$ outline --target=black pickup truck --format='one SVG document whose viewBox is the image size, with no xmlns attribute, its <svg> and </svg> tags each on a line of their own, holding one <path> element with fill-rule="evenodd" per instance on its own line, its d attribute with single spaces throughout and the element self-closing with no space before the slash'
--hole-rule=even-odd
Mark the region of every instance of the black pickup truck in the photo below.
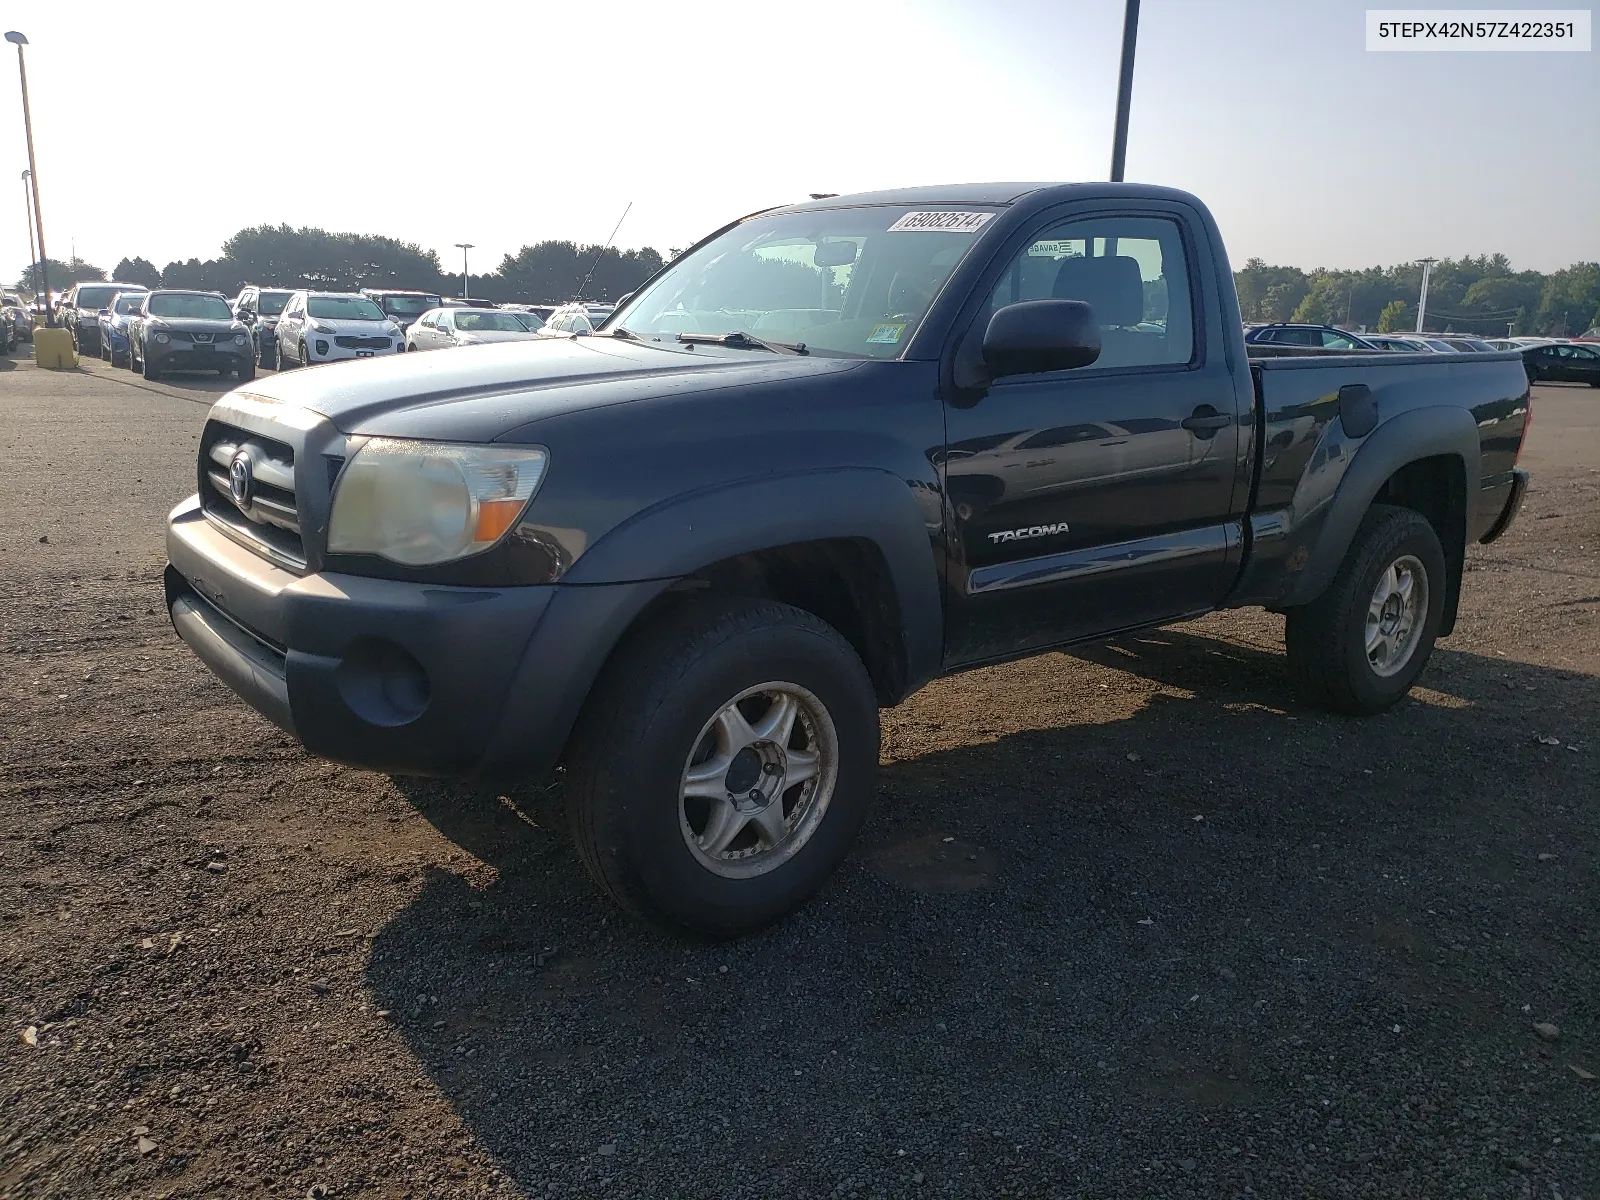
<svg viewBox="0 0 1600 1200">
<path fill-rule="evenodd" d="M 1519 355 L 1274 351 L 1248 359 L 1225 249 L 1206 207 L 1185 192 L 1138 185 L 952 186 L 830 198 L 760 213 L 719 229 L 642 286 L 595 334 L 331 366 L 258 380 L 216 403 L 199 439 L 198 491 L 170 514 L 166 596 L 175 629 L 217 676 L 316 754 L 382 771 L 472 776 L 565 768 L 572 831 L 591 874 L 626 910 L 671 925 L 722 935 L 768 923 L 812 894 L 846 853 L 869 804 L 879 747 L 878 714 L 938 675 L 1250 604 L 1287 614 L 1287 669 L 1305 701 L 1352 714 L 1376 713 L 1403 696 L 1455 619 L 1467 543 L 1495 539 L 1515 517 L 1528 477 L 1515 465 L 1529 418 L 1529 387 Z"/>
</svg>

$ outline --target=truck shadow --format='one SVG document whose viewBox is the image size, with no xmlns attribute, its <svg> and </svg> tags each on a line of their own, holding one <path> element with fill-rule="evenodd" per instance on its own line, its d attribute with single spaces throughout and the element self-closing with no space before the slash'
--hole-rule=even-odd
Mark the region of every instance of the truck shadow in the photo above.
<svg viewBox="0 0 1600 1200">
<path fill-rule="evenodd" d="M 1157 684 L 1131 716 L 987 735 L 955 727 L 957 743 L 888 760 L 861 845 L 822 893 L 794 919 L 735 943 L 707 945 L 660 934 L 621 916 L 590 885 L 568 844 L 557 784 L 497 792 L 434 781 L 396 780 L 419 811 L 490 870 L 430 873 L 412 905 L 378 934 L 367 970 L 373 993 L 476 1138 L 531 1195 L 609 1180 L 619 1194 L 708 1194 L 708 1178 L 763 1177 L 768 1195 L 832 1189 L 862 1153 L 849 1131 L 868 1121 L 877 1155 L 914 1142 L 930 1185 L 956 1178 L 957 1154 L 980 1192 L 1004 1183 L 993 1136 L 1048 1129 L 1063 1144 L 1105 1119 L 1155 1129 L 1205 1113 L 1209 1138 L 1246 1137 L 1263 1110 L 1288 1111 L 1302 1074 L 1409 1005 L 1419 1054 L 1445 1077 L 1522 1002 L 1513 982 L 1537 974 L 1554 990 L 1593 995 L 1600 972 L 1572 934 L 1600 880 L 1569 817 L 1600 799 L 1589 745 L 1575 755 L 1565 744 L 1600 707 L 1600 679 L 1440 649 L 1415 699 L 1370 722 L 1323 716 L 1293 704 L 1278 656 L 1183 630 L 1160 630 L 1076 654 L 1050 668 L 1073 676 L 1109 665 Z M 1454 942 L 1489 927 L 1545 928 L 1477 973 Z M 1568 851 L 1561 872 L 1537 857 Z M 918 718 L 915 698 L 889 721 Z M 939 711 L 947 726 L 978 716 Z"/>
</svg>

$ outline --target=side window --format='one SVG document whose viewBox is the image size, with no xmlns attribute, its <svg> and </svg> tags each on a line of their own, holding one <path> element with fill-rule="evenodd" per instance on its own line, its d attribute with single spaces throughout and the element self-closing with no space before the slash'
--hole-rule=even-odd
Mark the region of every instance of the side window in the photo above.
<svg viewBox="0 0 1600 1200">
<path fill-rule="evenodd" d="M 1009 264 L 992 293 L 983 321 L 997 308 L 1020 301 L 1053 298 L 1088 302 L 1101 328 L 1102 351 L 1095 368 L 1189 363 L 1194 351 L 1193 313 L 1186 256 L 1179 225 L 1171 219 L 1151 217 L 1097 217 L 1068 221 L 1045 230 Z"/>
<path fill-rule="evenodd" d="M 574 314 L 571 320 L 571 328 L 576 332 L 592 332 L 592 326 L 587 316 L 580 314 Z"/>
<path fill-rule="evenodd" d="M 1356 349 L 1356 343 L 1349 338 L 1330 330 L 1322 330 L 1320 339 L 1321 345 L 1326 348 L 1351 349 Z"/>
</svg>

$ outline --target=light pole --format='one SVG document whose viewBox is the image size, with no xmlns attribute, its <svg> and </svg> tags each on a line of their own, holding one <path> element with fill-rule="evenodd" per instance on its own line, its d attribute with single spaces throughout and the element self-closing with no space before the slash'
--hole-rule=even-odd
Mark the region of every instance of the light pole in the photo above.
<svg viewBox="0 0 1600 1200">
<path fill-rule="evenodd" d="M 1424 326 L 1426 305 L 1432 266 L 1438 260 L 1434 258 L 1424 258 L 1415 261 L 1423 266 L 1416 328 L 1415 332 L 1419 334 L 1424 333 Z"/>
<path fill-rule="evenodd" d="M 1139 0 L 1126 0 L 1121 59 L 1111 171 L 1111 182 L 1120 182 L 1124 180 L 1125 155 L 1131 105 L 1131 98 L 1139 8 Z"/>
<path fill-rule="evenodd" d="M 46 252 L 31 123 L 31 118 L 23 47 L 28 44 L 28 39 L 20 32 L 10 31 L 5 34 L 5 40 L 17 46 L 20 80 L 29 163 L 28 176 L 30 181 L 33 206 L 33 217 L 37 235 L 37 265 L 35 284 L 45 297 L 45 324 L 52 329 L 55 324 L 53 307 L 50 302 Z"/>
<path fill-rule="evenodd" d="M 24 169 L 21 175 L 25 197 L 25 212 L 27 220 L 33 283 L 38 284 L 39 265 L 37 253 L 35 247 L 35 236 L 31 195 L 29 185 L 31 178 L 31 171 Z"/>
<path fill-rule="evenodd" d="M 470 243 L 456 243 L 455 246 L 463 250 L 463 299 L 470 299 L 470 292 L 468 265 L 468 251 L 475 246 Z"/>
</svg>

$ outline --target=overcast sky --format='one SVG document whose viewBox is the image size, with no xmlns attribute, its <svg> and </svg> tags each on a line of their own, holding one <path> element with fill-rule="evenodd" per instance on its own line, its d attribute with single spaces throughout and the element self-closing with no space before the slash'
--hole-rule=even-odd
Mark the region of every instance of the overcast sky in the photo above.
<svg viewBox="0 0 1600 1200">
<path fill-rule="evenodd" d="M 1103 179 L 1108 171 L 1122 0 L 844 0 L 557 4 L 487 0 L 304 5 L 164 1 L 158 6 L 88 2 L 6 6 L 2 21 L 25 31 L 46 232 L 53 258 L 77 253 L 108 270 L 122 257 L 211 258 L 238 228 L 266 222 L 385 234 L 437 249 L 446 267 L 460 269 L 454 242 L 473 241 L 473 270 L 491 270 L 504 254 L 546 237 L 601 242 L 631 200 L 619 246 L 682 247 L 731 217 L 814 193 L 953 181 Z M 1495 250 L 1538 270 L 1600 258 L 1600 53 L 1366 53 L 1364 0 L 1144 0 L 1127 177 L 1194 190 L 1215 210 L 1234 259 L 1348 267 Z M 27 165 L 12 47 L 0 47 L 0 166 L 0 274 L 14 280 L 28 256 L 20 170 Z"/>
</svg>

